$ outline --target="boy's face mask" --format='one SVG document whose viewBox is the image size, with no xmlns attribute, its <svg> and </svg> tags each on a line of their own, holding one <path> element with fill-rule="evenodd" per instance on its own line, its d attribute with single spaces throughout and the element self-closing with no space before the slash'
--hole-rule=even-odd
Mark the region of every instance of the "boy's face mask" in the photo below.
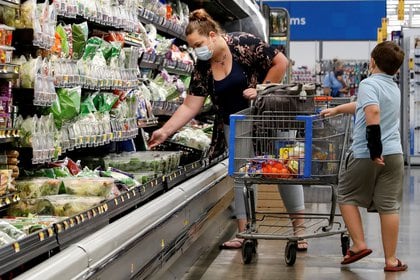
<svg viewBox="0 0 420 280">
<path fill-rule="evenodd" d="M 198 59 L 203 61 L 207 61 L 212 58 L 213 52 L 214 51 L 211 51 L 207 45 L 203 45 L 205 46 L 198 47 L 194 49 L 196 55 Z"/>
</svg>

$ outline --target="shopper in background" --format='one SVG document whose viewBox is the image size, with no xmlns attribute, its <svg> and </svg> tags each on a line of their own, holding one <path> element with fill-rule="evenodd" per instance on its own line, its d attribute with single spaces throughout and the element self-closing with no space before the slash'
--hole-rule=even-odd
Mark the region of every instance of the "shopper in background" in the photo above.
<svg viewBox="0 0 420 280">
<path fill-rule="evenodd" d="M 402 188 L 404 172 L 404 165 L 399 130 L 400 102 L 401 96 L 399 88 L 393 80 L 393 75 L 397 72 L 403 61 L 404 54 L 400 47 L 393 42 L 388 41 L 379 44 L 372 50 L 370 64 L 371 76 L 360 82 L 358 101 L 323 110 L 320 114 L 327 117 L 342 113 L 355 114 L 355 121 L 351 151 L 347 158 L 339 180 L 338 191 L 338 201 L 342 215 L 353 243 L 341 263 L 348 264 L 356 261 L 372 253 L 365 242 L 363 227 L 359 207 L 367 208 L 369 212 L 379 212 L 383 247 L 385 258 L 385 271 L 403 271 L 407 269 L 407 265 L 402 263 L 396 256 L 399 226 L 399 213 L 402 196 Z"/>
<path fill-rule="evenodd" d="M 329 95 L 333 97 L 339 97 L 343 96 L 348 93 L 348 88 L 345 82 L 343 77 L 344 71 L 344 66 L 342 61 L 334 58 L 333 63 L 333 71 L 328 72 L 325 76 L 324 79 L 323 83 L 324 93 L 325 95 Z"/>
<path fill-rule="evenodd" d="M 257 97 L 256 84 L 271 82 L 276 83 L 281 82 L 288 66 L 288 60 L 282 53 L 268 45 L 254 35 L 246 33 L 223 33 L 219 25 L 208 14 L 204 9 L 192 11 L 189 18 L 189 23 L 186 29 L 186 36 L 189 46 L 194 48 L 198 61 L 192 74 L 192 79 L 188 94 L 183 103 L 170 119 L 166 122 L 164 126 L 153 133 L 148 143 L 150 148 L 160 144 L 188 122 L 200 112 L 206 97 L 210 94 L 216 113 L 212 143 L 210 150 L 210 157 L 225 150 L 229 132 L 229 115 L 249 107 L 249 101 Z M 288 212 L 295 213 L 302 212 L 304 208 L 303 191 L 302 186 L 289 185 L 279 188 Z M 247 221 L 243 194 L 244 184 L 235 184 L 235 209 L 239 233 L 245 230 Z M 221 245 L 221 248 L 237 249 L 242 247 L 243 239 L 236 238 Z M 299 250 L 306 250 L 307 244 L 305 240 L 297 245 Z M 297 225 L 302 224 L 302 219 L 294 219 L 293 223 L 296 227 L 295 233 L 299 230 Z"/>
</svg>

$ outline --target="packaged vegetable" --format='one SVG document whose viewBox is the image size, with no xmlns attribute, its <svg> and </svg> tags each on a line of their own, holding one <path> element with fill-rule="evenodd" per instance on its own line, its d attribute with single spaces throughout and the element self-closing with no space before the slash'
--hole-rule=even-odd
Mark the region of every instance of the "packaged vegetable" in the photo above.
<svg viewBox="0 0 420 280">
<path fill-rule="evenodd" d="M 15 240 L 18 240 L 23 238 L 26 237 L 26 234 L 22 231 L 18 229 L 9 223 L 5 221 L 0 220 L 0 231 L 5 233 Z"/>
<path fill-rule="evenodd" d="M 8 210 L 8 214 L 12 216 L 25 216 L 37 214 L 39 215 L 67 216 L 65 217 L 73 216 L 89 209 L 99 204 L 103 201 L 103 198 L 94 196 L 92 197 L 81 197 L 73 195 L 55 195 L 53 196 L 46 196 L 41 198 L 21 200 L 19 203 L 11 205 Z"/>
<path fill-rule="evenodd" d="M 59 193 L 59 189 L 61 182 L 60 180 L 48 178 L 33 178 L 35 179 L 22 180 L 18 180 L 16 186 L 17 190 L 20 191 L 20 197 L 24 199 L 27 198 L 37 198 L 42 196 L 51 195 L 56 195 Z"/>
<path fill-rule="evenodd" d="M 12 243 L 15 242 L 15 239 L 12 238 L 7 234 L 1 231 L 0 232 L 0 247 L 3 247 L 4 246 Z"/>
<path fill-rule="evenodd" d="M 72 27 L 73 47 L 73 59 L 77 59 L 76 60 L 80 59 L 83 55 L 86 43 L 88 36 L 88 27 L 87 22 L 82 22 L 84 23 L 77 24 L 73 24 Z"/>
<path fill-rule="evenodd" d="M 104 198 L 108 196 L 112 188 L 115 184 L 115 180 L 112 178 L 85 178 L 80 177 L 76 178 L 64 178 L 63 183 L 67 194 L 73 195 L 84 196 L 96 196 Z"/>
</svg>

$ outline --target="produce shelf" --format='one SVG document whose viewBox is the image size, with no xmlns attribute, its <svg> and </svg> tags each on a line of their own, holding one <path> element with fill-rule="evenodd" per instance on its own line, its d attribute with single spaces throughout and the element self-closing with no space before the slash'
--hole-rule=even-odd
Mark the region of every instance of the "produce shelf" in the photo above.
<svg viewBox="0 0 420 280">
<path fill-rule="evenodd" d="M 107 203 L 103 203 L 90 209 L 77 215 L 68 218 L 60 222 L 53 225 L 55 232 L 57 236 L 57 241 L 61 249 L 85 237 L 89 234 L 94 232 L 110 223 L 107 216 L 109 209 Z"/>
<path fill-rule="evenodd" d="M 137 205 L 142 202 L 142 197 L 140 193 L 138 188 L 135 187 L 128 191 L 113 199 L 107 200 L 107 204 L 109 208 L 108 215 L 109 218 L 113 218 L 119 214 L 128 210 L 133 207 Z"/>
<path fill-rule="evenodd" d="M 0 248 L 0 275 L 4 274 L 34 259 L 43 254 L 47 253 L 52 250 L 59 247 L 57 241 L 54 231 L 52 227 L 47 228 L 42 230 L 34 233 L 26 237 L 11 244 L 6 245 Z"/>
<path fill-rule="evenodd" d="M 184 35 L 184 29 L 179 25 L 165 19 L 164 17 L 157 15 L 151 11 L 143 8 L 139 8 L 138 16 L 140 21 L 145 24 L 151 24 L 155 25 L 156 29 L 162 33 L 178 38 L 184 41 L 186 41 L 186 39 Z"/>
<path fill-rule="evenodd" d="M 139 129 L 140 128 L 150 127 L 155 126 L 158 124 L 158 118 L 149 118 L 147 119 L 138 119 L 137 121 Z"/>
<path fill-rule="evenodd" d="M 183 168 L 172 172 L 171 173 L 164 176 L 164 179 L 166 183 L 166 188 L 169 189 L 170 189 L 182 182 L 186 180 L 187 178 L 184 167 Z"/>
<path fill-rule="evenodd" d="M 164 179 L 163 177 L 159 177 L 157 178 L 152 180 L 144 184 L 137 187 L 139 193 L 141 197 L 141 201 L 144 202 L 155 195 L 165 190 L 164 185 Z"/>
<path fill-rule="evenodd" d="M 9 193 L 2 196 L 0 196 L 0 209 L 14 203 L 16 203 L 20 201 L 20 198 L 18 193 Z"/>
<path fill-rule="evenodd" d="M 19 66 L 14 64 L 0 64 L 0 78 L 5 79 L 17 79 L 19 76 Z"/>
</svg>

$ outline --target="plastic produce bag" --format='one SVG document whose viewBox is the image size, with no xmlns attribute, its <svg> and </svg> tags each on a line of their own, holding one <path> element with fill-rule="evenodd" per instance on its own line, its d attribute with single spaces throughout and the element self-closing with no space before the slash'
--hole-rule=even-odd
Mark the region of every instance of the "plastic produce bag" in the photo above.
<svg viewBox="0 0 420 280">
<path fill-rule="evenodd" d="M 6 221 L 0 220 L 0 231 L 5 233 L 15 240 L 18 240 L 23 238 L 26 237 L 26 234 L 22 231 L 18 229 Z"/>
<path fill-rule="evenodd" d="M 57 94 L 58 98 L 56 102 L 55 101 L 51 108 L 51 113 L 53 114 L 56 125 L 60 128 L 63 122 L 68 121 L 72 119 L 78 115 L 80 111 L 81 93 L 81 88 L 79 87 L 69 89 L 65 89 L 61 88 L 57 90 Z"/>
<path fill-rule="evenodd" d="M 2 247 L 8 244 L 12 244 L 11 243 L 15 242 L 15 239 L 12 238 L 7 234 L 1 231 L 0 232 L 0 247 Z"/>
<path fill-rule="evenodd" d="M 56 195 L 59 193 L 59 189 L 61 182 L 60 180 L 48 178 L 33 178 L 35 179 L 21 180 L 16 181 L 16 187 L 19 192 L 20 190 L 20 197 L 24 199 L 27 198 L 37 198 L 41 196 L 52 195 Z"/>
<path fill-rule="evenodd" d="M 115 186 L 115 180 L 112 178 L 85 178 L 80 177 L 76 178 L 64 178 L 63 183 L 65 187 L 66 193 L 79 196 L 96 196 L 106 198 L 109 194 L 113 186 Z"/>
<path fill-rule="evenodd" d="M 103 201 L 103 197 L 81 197 L 73 195 L 56 195 L 52 196 L 47 196 L 40 198 L 36 199 L 32 199 L 22 200 L 18 203 L 10 206 L 7 213 L 11 216 L 16 216 L 41 215 L 66 216 L 73 216 L 89 209 L 99 204 Z"/>
<path fill-rule="evenodd" d="M 100 112 L 110 112 L 113 107 L 118 100 L 119 99 L 118 96 L 115 95 L 109 92 L 104 92 L 101 94 L 97 94 L 93 99 L 96 109 Z"/>
<path fill-rule="evenodd" d="M 90 113 L 93 113 L 97 111 L 94 103 L 94 99 L 98 94 L 99 93 L 95 93 L 87 95 L 81 104 L 80 113 L 82 115 L 86 115 Z"/>
<path fill-rule="evenodd" d="M 88 36 L 88 27 L 87 22 L 85 22 L 78 24 L 74 24 L 72 25 L 73 45 L 73 59 L 77 60 L 81 58 L 82 58 L 85 49 L 86 43 Z"/>
</svg>

